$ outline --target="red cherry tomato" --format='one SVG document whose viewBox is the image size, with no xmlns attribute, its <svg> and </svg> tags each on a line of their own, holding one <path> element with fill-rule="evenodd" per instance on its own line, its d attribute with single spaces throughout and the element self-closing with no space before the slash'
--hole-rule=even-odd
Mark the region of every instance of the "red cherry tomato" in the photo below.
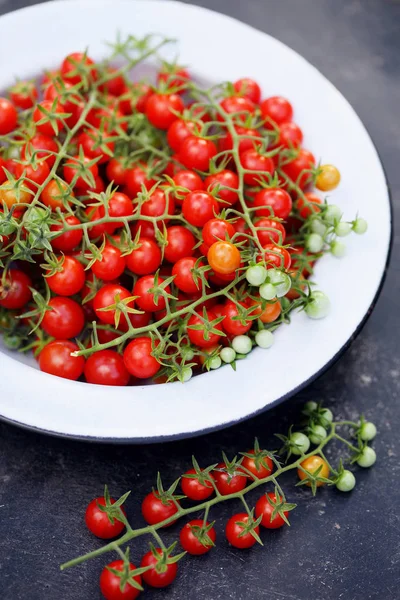
<svg viewBox="0 0 400 600">
<path fill-rule="evenodd" d="M 170 69 L 165 68 L 158 73 L 157 78 L 157 82 L 167 84 L 169 88 L 173 89 L 177 89 L 176 93 L 183 93 L 187 82 L 190 78 L 188 71 L 184 68 L 175 65 Z"/>
<path fill-rule="evenodd" d="M 93 60 L 85 54 L 80 52 L 76 52 L 68 55 L 61 64 L 60 72 L 62 77 L 72 84 L 79 84 L 84 78 L 84 72 L 88 81 L 96 79 L 96 71 Z"/>
<path fill-rule="evenodd" d="M 247 119 L 249 114 L 253 114 L 256 108 L 253 102 L 248 97 L 244 96 L 230 96 L 224 99 L 219 103 L 224 112 L 233 115 L 236 122 L 245 122 Z M 217 117 L 221 122 L 225 119 L 218 113 Z"/>
<path fill-rule="evenodd" d="M 18 81 L 10 90 L 10 97 L 13 104 L 22 110 L 26 110 L 33 107 L 38 97 L 38 93 L 37 89 L 35 85 L 32 81 Z"/>
<path fill-rule="evenodd" d="M 207 322 L 204 323 L 203 315 L 194 314 L 189 318 L 187 326 L 187 334 L 191 342 L 195 345 L 202 348 L 208 348 L 217 344 L 222 334 L 222 330 L 221 323 L 214 325 L 213 328 L 221 332 L 221 335 L 213 332 L 206 331 L 206 325 L 217 318 L 217 315 L 211 310 L 207 310 Z M 199 325 L 203 326 L 203 330 L 195 329 L 191 329 L 191 326 L 199 326 Z"/>
<path fill-rule="evenodd" d="M 320 212 L 320 205 L 322 205 L 322 201 L 316 194 L 310 193 L 305 194 L 305 198 L 301 197 L 297 200 L 296 205 L 297 210 L 298 210 L 300 215 L 303 219 L 307 219 L 311 215 Z"/>
<path fill-rule="evenodd" d="M 284 248 L 282 248 L 273 244 L 268 244 L 263 247 L 264 248 L 263 257 L 259 257 L 257 260 L 259 263 L 262 259 L 265 261 L 267 268 L 271 267 L 276 267 L 279 269 L 283 268 L 287 271 L 290 267 L 291 263 L 291 257 L 289 252 Z"/>
<path fill-rule="evenodd" d="M 153 93 L 148 99 L 146 104 L 145 113 L 151 124 L 160 129 L 167 130 L 177 117 L 176 114 L 183 112 L 184 108 L 183 102 L 179 95 L 175 94 L 163 94 Z"/>
<path fill-rule="evenodd" d="M 81 162 L 79 155 L 77 155 L 74 157 L 66 160 L 66 163 L 64 164 L 63 173 L 65 181 L 70 184 L 71 184 L 74 179 L 74 186 L 78 187 L 85 187 L 88 185 L 80 174 Z M 94 164 L 90 166 L 85 165 L 85 172 L 89 171 L 95 179 L 98 175 L 98 169 L 97 164 Z M 86 163 L 90 162 L 90 158 L 84 157 L 83 162 Z"/>
<path fill-rule="evenodd" d="M 100 574 L 100 589 L 102 594 L 106 600 L 135 600 L 139 595 L 141 590 L 136 588 L 128 583 L 125 583 L 121 591 L 121 578 L 113 573 L 110 569 L 123 572 L 124 568 L 124 560 L 116 560 L 107 565 Z M 142 577 L 138 575 L 133 578 L 140 586 L 142 582 Z M 129 567 L 129 571 L 133 571 L 137 568 L 130 562 Z"/>
<path fill-rule="evenodd" d="M 219 212 L 219 206 L 217 201 L 210 193 L 200 190 L 188 193 L 185 198 L 182 205 L 182 213 L 186 220 L 192 225 L 199 227 L 203 226 Z"/>
<path fill-rule="evenodd" d="M 167 228 L 167 244 L 164 249 L 164 256 L 166 260 L 172 263 L 176 263 L 180 260 L 192 256 L 196 242 L 195 238 L 191 232 L 184 226 L 177 225 Z"/>
<path fill-rule="evenodd" d="M 164 309 L 166 304 L 164 296 L 160 293 L 155 300 L 155 293 L 150 291 L 155 285 L 154 279 L 153 275 L 147 275 L 138 279 L 135 284 L 133 290 L 133 295 L 137 296 L 136 303 L 143 311 L 152 312 Z M 166 293 L 171 293 L 170 287 L 168 285 L 163 288 Z M 158 277 L 158 285 L 162 284 L 164 280 L 163 277 Z"/>
<path fill-rule="evenodd" d="M 156 272 L 161 263 L 162 256 L 160 248 L 154 240 L 149 238 L 141 237 L 138 241 L 138 247 L 129 254 L 125 256 L 126 264 L 129 270 L 138 275 L 147 275 Z"/>
<path fill-rule="evenodd" d="M 82 307 L 75 301 L 67 297 L 56 296 L 50 299 L 48 306 L 52 309 L 46 311 L 41 324 L 42 329 L 49 335 L 59 340 L 63 340 L 76 337 L 81 333 L 85 323 L 85 317 Z"/>
<path fill-rule="evenodd" d="M 101 510 L 100 506 L 106 506 L 106 502 L 104 497 L 98 497 L 90 502 L 85 513 L 85 523 L 90 532 L 100 539 L 111 539 L 117 537 L 123 531 L 125 527 L 124 523 L 114 518 L 114 522 L 112 523 L 107 513 Z M 115 500 L 111 498 L 110 503 L 115 505 Z M 122 512 L 126 515 L 124 508 L 121 507 Z"/>
<path fill-rule="evenodd" d="M 162 499 L 157 492 L 151 492 L 143 499 L 141 510 L 145 521 L 150 525 L 155 525 L 173 516 L 179 510 L 172 500 Z M 175 521 L 172 521 L 163 527 L 170 527 Z"/>
<path fill-rule="evenodd" d="M 70 252 L 76 248 L 80 243 L 83 237 L 83 233 L 82 229 L 74 229 L 69 231 L 65 231 L 51 240 L 51 242 L 53 249 L 64 252 Z M 66 222 L 69 226 L 81 225 L 81 221 L 76 217 L 72 215 L 65 218 Z M 63 232 L 63 223 L 51 225 L 50 230 L 53 232 Z"/>
<path fill-rule="evenodd" d="M 286 524 L 282 517 L 278 514 L 275 515 L 273 519 L 271 519 L 274 508 L 268 501 L 267 497 L 269 497 L 275 504 L 277 500 L 275 493 L 270 492 L 260 497 L 256 504 L 255 509 L 255 514 L 256 518 L 263 517 L 260 524 L 264 527 L 268 529 L 277 529 Z M 287 518 L 289 513 L 288 511 L 284 511 L 285 518 Z"/>
<path fill-rule="evenodd" d="M 189 169 L 194 169 L 205 172 L 209 171 L 210 161 L 217 153 L 217 148 L 212 140 L 191 135 L 182 142 L 179 153 L 179 159 L 184 166 Z"/>
<path fill-rule="evenodd" d="M 297 184 L 301 189 L 305 189 L 311 181 L 312 177 L 310 171 L 314 168 L 316 163 L 313 154 L 309 151 L 305 149 L 300 149 L 298 155 L 291 161 L 282 165 L 282 171 L 288 176 L 290 180 Z"/>
<path fill-rule="evenodd" d="M 60 296 L 71 296 L 77 294 L 82 288 L 85 283 L 85 272 L 81 263 L 75 258 L 71 256 L 64 256 L 63 261 L 58 270 L 52 275 L 47 278 L 47 282 L 51 291 Z"/>
<path fill-rule="evenodd" d="M 287 122 L 285 123 L 281 123 L 279 127 L 279 135 L 275 145 L 278 146 L 282 146 L 288 148 L 295 147 L 299 147 L 303 140 L 303 135 L 302 131 L 298 125 L 293 122 Z"/>
<path fill-rule="evenodd" d="M 200 176 L 196 173 L 194 171 L 180 170 L 173 177 L 174 184 L 177 186 L 186 189 L 183 191 L 178 191 L 174 193 L 175 202 L 178 206 L 182 205 L 184 198 L 189 191 L 203 190 L 204 186 L 203 182 Z"/>
<path fill-rule="evenodd" d="M 207 521 L 205 524 L 208 530 L 207 535 L 212 543 L 211 543 L 205 538 L 199 537 L 199 534 L 202 529 L 204 524 L 203 520 L 195 519 L 184 525 L 180 533 L 180 541 L 181 545 L 185 551 L 192 555 L 203 555 L 210 551 L 215 544 L 216 538 L 216 533 L 214 527 L 208 528 L 210 525 Z M 201 542 L 203 538 L 204 543 Z"/>
<path fill-rule="evenodd" d="M 220 314 L 225 317 L 222 322 L 222 326 L 225 331 L 230 334 L 235 335 L 241 335 L 246 333 L 250 330 L 252 323 L 251 319 L 247 321 L 246 318 L 243 323 L 237 318 L 239 314 L 239 310 L 236 304 L 232 301 L 228 300 L 225 304 Z M 247 307 L 244 302 L 239 302 L 244 308 L 248 308 Z"/>
<path fill-rule="evenodd" d="M 36 131 L 41 134 L 48 136 L 54 136 L 64 128 L 64 121 L 59 117 L 57 115 L 64 112 L 64 108 L 59 103 L 46 100 L 41 101 L 43 102 L 37 104 L 32 116 L 33 120 L 36 125 Z"/>
<path fill-rule="evenodd" d="M 259 153 L 257 150 L 251 149 L 244 152 L 240 155 L 241 167 L 251 172 L 246 172 L 243 177 L 245 183 L 251 186 L 259 185 L 260 181 L 268 182 L 270 176 L 274 173 L 275 167 L 273 160 L 269 157 Z"/>
<path fill-rule="evenodd" d="M 255 457 L 244 456 L 241 465 L 247 470 L 242 470 L 249 478 L 250 476 L 248 472 L 252 473 L 253 479 L 263 479 L 267 477 L 273 473 L 274 468 L 274 464 L 272 460 L 269 456 L 260 456 L 258 461 L 257 456 L 254 450 L 250 450 L 245 454 L 249 454 Z"/>
<path fill-rule="evenodd" d="M 239 154 L 241 154 L 247 150 L 253 150 L 258 148 L 262 143 L 262 137 L 260 132 L 253 128 L 248 128 L 236 125 L 235 130 L 239 137 L 238 148 Z M 221 151 L 232 150 L 234 145 L 233 139 L 229 131 L 219 137 L 219 147 Z"/>
<path fill-rule="evenodd" d="M 163 588 L 169 586 L 176 578 L 178 567 L 177 563 L 167 563 L 162 567 L 156 567 L 159 563 L 159 559 L 153 555 L 154 554 L 150 551 L 143 556 L 141 563 L 141 567 L 146 567 L 150 566 L 153 567 L 143 573 L 143 579 L 149 586 L 157 588 Z M 156 548 L 155 551 L 161 558 L 163 556 L 163 552 L 161 548 Z"/>
<path fill-rule="evenodd" d="M 146 174 L 144 165 L 141 164 L 127 170 L 126 177 L 126 183 L 127 189 L 130 195 L 134 198 L 142 191 L 143 187 L 147 190 L 150 190 L 154 185 L 156 183 L 154 179 L 149 179 Z"/>
<path fill-rule="evenodd" d="M 262 245 L 274 243 L 276 244 L 283 245 L 286 236 L 286 232 L 284 226 L 280 222 L 276 221 L 266 218 L 262 218 L 255 221 L 254 225 L 257 230 L 257 236 L 259 240 Z"/>
<path fill-rule="evenodd" d="M 124 350 L 123 357 L 125 366 L 129 373 L 140 379 L 146 379 L 154 376 L 158 372 L 161 367 L 160 363 L 156 360 L 152 354 L 153 350 L 152 340 L 148 337 L 138 337 L 131 341 Z"/>
<path fill-rule="evenodd" d="M 202 232 L 203 239 L 206 245 L 211 246 L 215 242 L 221 240 L 225 240 L 233 237 L 235 233 L 235 228 L 233 224 L 223 219 L 217 218 L 208 220 L 203 227 Z"/>
<path fill-rule="evenodd" d="M 32 282 L 29 276 L 22 271 L 17 269 L 10 269 L 3 283 L 0 280 L 0 306 L 7 309 L 18 309 L 22 308 L 31 300 L 32 294 L 30 289 L 32 286 Z"/>
<path fill-rule="evenodd" d="M 197 268 L 204 267 L 204 263 L 201 262 L 196 265 L 197 261 L 196 257 L 186 257 L 178 260 L 173 266 L 172 273 L 175 277 L 174 282 L 177 288 L 186 293 L 190 294 L 194 294 L 202 290 L 202 283 L 200 278 L 194 276 L 194 270 Z"/>
<path fill-rule="evenodd" d="M 229 543 L 236 548 L 245 549 L 252 547 L 257 541 L 250 532 L 243 533 L 245 527 L 239 523 L 248 524 L 250 518 L 247 513 L 238 513 L 231 517 L 227 523 L 225 533 L 226 533 L 226 537 Z M 254 530 L 256 534 L 259 534 L 259 526 L 255 526 Z"/>
<path fill-rule="evenodd" d="M 195 475 L 196 473 L 195 469 L 189 469 L 184 475 L 181 480 L 181 486 L 183 494 L 192 500 L 197 501 L 202 501 L 211 496 L 214 492 L 214 490 L 211 482 L 206 480 L 203 484 L 198 477 L 185 477 L 185 475 Z"/>
<path fill-rule="evenodd" d="M 247 477 L 239 470 L 230 473 L 225 464 L 226 463 L 219 463 L 213 471 L 213 475 L 217 489 L 223 495 L 227 495 L 232 494 L 238 492 L 242 490 L 246 487 L 247 483 Z"/>
<path fill-rule="evenodd" d="M 101 254 L 101 261 L 99 258 L 93 263 L 91 268 L 95 276 L 105 281 L 111 281 L 118 278 L 124 271 L 125 267 L 125 259 L 118 248 L 110 244 L 106 244 Z"/>
<path fill-rule="evenodd" d="M 59 148 L 57 142 L 51 137 L 37 132 L 21 149 L 21 157 L 23 160 L 27 160 L 32 156 L 33 152 L 36 152 L 35 156 L 38 160 L 43 159 L 45 160 L 50 168 L 54 165 Z"/>
<path fill-rule="evenodd" d="M 167 140 L 169 145 L 175 153 L 179 151 L 184 140 L 188 137 L 194 134 L 199 134 L 201 129 L 198 123 L 192 121 L 181 119 L 176 119 L 171 124 L 168 129 L 167 136 Z"/>
<path fill-rule="evenodd" d="M 122 386 L 127 385 L 130 379 L 130 374 L 126 368 L 122 356 L 115 351 L 106 349 L 96 352 L 89 356 L 86 362 L 84 373 L 86 381 L 89 383 L 101 385 Z"/>
<path fill-rule="evenodd" d="M 118 299 L 121 301 L 126 300 L 133 295 L 124 287 L 120 285 L 111 283 L 103 286 L 97 293 L 93 300 L 93 305 L 97 318 L 104 323 L 114 325 L 115 323 L 116 309 L 102 310 L 108 307 L 115 305 Z M 133 301 L 125 305 L 132 308 Z M 124 315 L 121 314 L 121 322 L 125 321 Z"/>
<path fill-rule="evenodd" d="M 6 135 L 11 132 L 15 129 L 17 124 L 18 114 L 16 109 L 12 102 L 5 98 L 0 98 L 0 135 Z"/>
<path fill-rule="evenodd" d="M 267 122 L 267 124 L 273 122 L 278 125 L 284 122 L 291 121 L 293 114 L 293 109 L 289 101 L 282 97 L 276 96 L 265 99 L 260 106 L 262 116 Z"/>
<path fill-rule="evenodd" d="M 85 363 L 85 359 L 81 356 L 75 357 L 70 355 L 74 352 L 78 351 L 79 347 L 74 343 L 68 340 L 58 339 L 46 345 L 39 354 L 39 366 L 41 371 L 63 378 L 72 380 L 76 380 L 83 374 Z"/>
<path fill-rule="evenodd" d="M 250 78 L 241 78 L 235 82 L 233 86 L 237 94 L 245 97 L 252 101 L 255 104 L 259 104 L 261 96 L 261 91 L 260 87 L 256 81 Z"/>
<path fill-rule="evenodd" d="M 283 219 L 287 219 L 292 209 L 292 200 L 288 192 L 280 188 L 264 188 L 255 195 L 253 206 L 256 210 L 255 212 L 257 216 L 262 216 L 269 217 L 274 216 Z"/>
<path fill-rule="evenodd" d="M 234 204 L 239 200 L 237 192 L 239 185 L 239 180 L 237 174 L 230 170 L 226 169 L 208 176 L 204 182 L 205 189 L 210 192 L 217 186 L 219 187 L 217 195 L 222 207 L 227 207 Z"/>
</svg>

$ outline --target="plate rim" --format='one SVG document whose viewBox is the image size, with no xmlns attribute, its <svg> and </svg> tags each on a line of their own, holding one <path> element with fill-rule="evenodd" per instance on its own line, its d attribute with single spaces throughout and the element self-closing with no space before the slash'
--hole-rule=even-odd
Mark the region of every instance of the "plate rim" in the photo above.
<svg viewBox="0 0 400 600">
<path fill-rule="evenodd" d="M 239 19 L 216 10 L 177 0 L 163 0 L 172 4 L 194 7 L 206 13 L 216 13 L 226 18 L 263 34 L 289 49 L 310 66 L 338 92 L 352 110 L 367 134 L 376 153 L 378 161 L 381 167 L 388 196 L 389 214 L 389 238 L 385 263 L 377 289 L 368 309 L 349 338 L 330 360 L 325 363 L 321 368 L 296 387 L 260 408 L 242 417 L 193 431 L 182 432 L 171 434 L 140 437 L 114 437 L 73 434 L 63 433 L 32 425 L 0 415 L 0 421 L 34 433 L 38 433 L 57 438 L 91 443 L 134 444 L 152 444 L 176 441 L 193 438 L 231 427 L 252 418 L 277 406 L 295 395 L 315 381 L 330 369 L 347 350 L 360 333 L 370 317 L 383 289 L 389 267 L 393 247 L 394 231 L 393 216 L 394 212 L 392 192 L 389 183 L 385 167 L 376 144 L 364 122 L 352 104 L 341 90 L 317 67 L 299 52 L 287 44 L 276 38 L 272 35 Z M 54 0 L 24 7 L 4 14 L 1 18 L 5 18 L 9 15 L 26 11 L 35 11 L 40 5 L 61 4 L 71 4 L 71 0 Z M 91 4 L 94 0 L 72 0 L 76 4 Z M 100 0 L 100 4 L 108 4 L 110 0 Z M 118 1 L 128 3 L 128 0 L 120 0 Z"/>
</svg>

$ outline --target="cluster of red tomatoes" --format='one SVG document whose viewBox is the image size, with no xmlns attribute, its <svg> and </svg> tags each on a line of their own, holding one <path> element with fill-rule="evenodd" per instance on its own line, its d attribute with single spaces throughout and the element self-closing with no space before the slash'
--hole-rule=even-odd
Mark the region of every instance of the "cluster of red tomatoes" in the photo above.
<svg viewBox="0 0 400 600">
<path fill-rule="evenodd" d="M 253 263 L 285 272 L 299 285 L 309 273 L 292 258 L 308 254 L 299 242 L 290 238 L 309 216 L 320 210 L 321 199 L 308 190 L 316 160 L 310 151 L 301 148 L 303 133 L 294 122 L 291 102 L 281 97 L 262 98 L 257 82 L 245 78 L 234 83 L 232 92 L 213 104 L 192 101 L 190 76 L 184 68 L 165 68 L 158 74 L 157 87 L 129 81 L 123 71 L 97 65 L 86 55 L 77 53 L 67 56 L 57 71 L 47 74 L 39 86 L 32 82 L 18 82 L 0 102 L 0 191 L 0 237 L 4 265 L 0 294 L 0 306 L 9 311 L 9 320 L 3 313 L 1 323 L 10 346 L 20 344 L 15 338 L 32 329 L 41 370 L 75 381 L 83 376 L 88 383 L 123 386 L 135 380 L 157 376 L 160 382 L 168 380 L 171 366 L 185 379 L 211 355 L 218 356 L 219 348 L 230 345 L 234 337 L 249 333 L 255 323 L 274 323 L 282 313 L 282 301 L 278 298 L 264 299 L 245 281 L 245 270 Z M 338 183 L 337 174 L 328 168 L 320 182 L 320 189 L 332 189 Z M 291 301 L 300 295 L 295 284 L 283 300 Z M 32 288 L 41 292 L 42 305 L 32 303 Z M 75 355 L 84 346 L 89 356 Z M 191 367 L 184 368 L 183 350 Z M 93 320 L 97 325 L 95 337 L 91 336 Z"/>
<path fill-rule="evenodd" d="M 195 502 L 203 503 L 212 497 L 216 491 L 222 496 L 241 493 L 250 483 L 268 478 L 274 471 L 275 464 L 266 451 L 260 450 L 258 447 L 243 454 L 242 459 L 236 464 L 225 461 L 211 468 L 202 470 L 197 465 L 185 473 L 180 481 L 183 496 L 161 489 L 149 493 L 142 502 L 142 516 L 149 526 L 159 525 L 163 528 L 174 525 L 179 514 L 181 497 L 185 497 Z M 140 565 L 141 572 L 137 574 L 135 565 L 119 560 L 113 561 L 104 568 L 100 577 L 100 587 L 105 600 L 133 600 L 139 596 L 143 582 L 152 587 L 161 588 L 169 586 L 176 578 L 178 571 L 178 561 L 182 558 L 182 554 L 172 554 L 175 545 L 169 548 L 153 547 L 142 558 Z M 287 503 L 277 492 L 265 492 L 257 501 L 253 511 L 236 513 L 225 524 L 225 537 L 232 546 L 239 549 L 249 549 L 260 540 L 260 527 L 267 529 L 278 529 L 288 523 L 288 514 L 296 505 Z M 109 497 L 108 492 L 104 496 L 94 499 L 87 507 L 85 517 L 87 527 L 93 534 L 102 539 L 112 539 L 122 534 L 127 522 L 123 501 L 126 496 L 117 501 Z M 215 545 L 217 536 L 214 524 L 205 518 L 191 520 L 182 527 L 179 534 L 179 540 L 183 550 L 191 555 L 198 556 L 208 553 Z M 297 473 L 300 479 L 305 480 L 306 471 L 313 474 L 318 472 L 320 479 L 316 486 L 323 485 L 329 476 L 329 466 L 319 455 L 314 455 L 303 460 Z M 133 573 L 129 584 L 121 585 L 121 576 L 126 568 Z"/>
</svg>

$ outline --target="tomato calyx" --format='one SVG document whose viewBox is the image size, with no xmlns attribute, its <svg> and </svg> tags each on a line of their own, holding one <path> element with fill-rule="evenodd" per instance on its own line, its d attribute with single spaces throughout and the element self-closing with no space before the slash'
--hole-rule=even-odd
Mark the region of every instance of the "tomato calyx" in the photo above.
<svg viewBox="0 0 400 600">
<path fill-rule="evenodd" d="M 257 531 L 258 528 L 261 522 L 262 518 L 261 516 L 256 519 L 254 517 L 254 508 L 248 512 L 248 519 L 245 521 L 235 521 L 236 524 L 241 527 L 242 531 L 238 535 L 239 538 L 243 537 L 249 534 L 262 546 L 264 545 Z"/>
<path fill-rule="evenodd" d="M 271 475 L 272 473 L 271 461 L 276 464 L 276 459 L 273 453 L 263 449 L 260 449 L 258 438 L 255 438 L 254 447 L 252 451 L 246 452 L 241 452 L 242 457 L 245 457 L 252 460 L 254 463 L 256 471 L 267 470 Z M 255 479 L 256 477 L 254 473 L 241 464 L 240 469 L 244 471 L 250 478 Z"/>
<path fill-rule="evenodd" d="M 104 492 L 104 505 L 97 502 L 97 506 L 101 512 L 106 513 L 111 524 L 114 525 L 115 520 L 122 522 L 126 527 L 127 523 L 127 520 L 125 515 L 121 508 L 129 496 L 132 491 L 129 491 L 123 495 L 117 500 L 112 503 L 110 495 L 107 484 L 105 485 Z"/>
<path fill-rule="evenodd" d="M 300 463 L 298 470 L 304 474 L 304 478 L 299 481 L 295 486 L 301 486 L 306 485 L 311 488 L 312 494 L 314 496 L 316 495 L 317 489 L 320 485 L 329 484 L 330 486 L 333 482 L 332 479 L 327 478 L 321 475 L 321 471 L 324 469 L 324 465 L 322 464 L 314 471 L 306 470 Z"/>
<path fill-rule="evenodd" d="M 228 485 L 234 477 L 245 477 L 248 475 L 243 472 L 241 465 L 243 459 L 238 460 L 236 455 L 230 462 L 225 452 L 223 450 L 222 454 L 223 462 L 223 468 L 217 465 L 214 471 L 227 474 L 227 479 Z"/>
<path fill-rule="evenodd" d="M 209 533 L 213 528 L 215 524 L 215 520 L 209 523 L 208 524 L 205 520 L 201 526 L 189 524 L 190 529 L 196 539 L 206 548 L 210 548 L 215 547 L 215 543 L 210 537 Z"/>
<path fill-rule="evenodd" d="M 203 336 L 206 341 L 210 340 L 211 335 L 225 336 L 226 334 L 220 330 L 217 326 L 224 320 L 224 316 L 217 316 L 213 319 L 209 320 L 209 313 L 204 306 L 202 313 L 196 312 L 196 316 L 200 319 L 201 323 L 193 324 L 188 324 L 187 329 L 195 331 L 199 331 L 203 332 Z"/>
<path fill-rule="evenodd" d="M 178 501 L 185 498 L 185 495 L 176 494 L 175 492 L 180 482 L 181 477 L 174 481 L 169 488 L 165 491 L 162 481 L 160 472 L 158 472 L 157 475 L 156 489 L 152 490 L 155 497 L 165 506 L 169 506 L 171 503 L 175 505 L 176 509 L 180 508 Z"/>
<path fill-rule="evenodd" d="M 192 457 L 192 461 L 194 473 L 185 473 L 182 477 L 186 479 L 193 479 L 197 480 L 200 485 L 207 487 L 214 487 L 214 481 L 211 473 L 217 465 L 217 463 L 210 466 L 204 469 L 201 469 L 197 461 L 193 455 Z"/>
<path fill-rule="evenodd" d="M 289 527 L 290 523 L 287 517 L 287 513 L 293 510 L 298 506 L 294 503 L 288 503 L 284 497 L 285 496 L 280 495 L 276 485 L 274 493 L 266 493 L 264 496 L 272 509 L 270 520 L 271 524 L 278 515 Z"/>
<path fill-rule="evenodd" d="M 105 567 L 108 571 L 117 577 L 120 581 L 119 587 L 122 592 L 126 586 L 132 587 L 140 591 L 144 591 L 142 586 L 137 579 L 141 575 L 148 570 L 148 567 L 141 567 L 132 569 L 132 566 L 129 559 L 130 550 L 129 546 L 124 553 L 122 568 L 117 569 L 110 566 Z"/>
<path fill-rule="evenodd" d="M 172 556 L 172 554 L 177 545 L 178 541 L 176 541 L 167 548 L 156 547 L 151 543 L 149 544 L 151 553 L 156 560 L 152 565 L 148 567 L 144 567 L 145 571 L 146 570 L 154 569 L 158 574 L 166 573 L 169 565 L 175 564 L 181 560 L 187 553 L 186 551 L 180 553 Z"/>
</svg>

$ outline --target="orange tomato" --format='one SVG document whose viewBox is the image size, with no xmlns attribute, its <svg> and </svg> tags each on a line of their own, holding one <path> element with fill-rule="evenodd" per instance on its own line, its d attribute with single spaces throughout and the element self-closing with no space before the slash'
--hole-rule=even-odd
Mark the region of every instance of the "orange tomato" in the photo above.
<svg viewBox="0 0 400 600">
<path fill-rule="evenodd" d="M 277 300 L 274 302 L 267 304 L 263 309 L 261 304 L 254 300 L 251 300 L 249 304 L 255 306 L 253 313 L 257 314 L 259 319 L 264 323 L 270 323 L 276 320 L 280 316 L 281 312 L 281 303 Z"/>
<path fill-rule="evenodd" d="M 240 265 L 241 257 L 238 248 L 232 243 L 225 241 L 218 241 L 213 244 L 210 247 L 207 254 L 208 261 L 214 272 L 223 275 L 228 275 L 235 272 Z"/>
<path fill-rule="evenodd" d="M 317 455 L 309 457 L 300 463 L 300 466 L 308 471 L 313 474 L 322 466 L 322 467 L 318 475 L 325 478 L 329 478 L 330 471 L 328 465 L 324 459 Z M 299 479 L 303 480 L 307 478 L 307 475 L 300 468 L 297 471 Z M 317 487 L 323 486 L 325 482 L 319 481 L 316 484 Z M 305 484 L 310 487 L 310 483 L 308 482 Z"/>
<path fill-rule="evenodd" d="M 58 208 L 62 211 L 66 211 L 66 206 L 68 203 L 68 196 L 72 197 L 75 195 L 71 192 L 67 194 L 69 187 L 67 183 L 61 180 L 51 180 L 46 186 L 42 192 L 41 199 L 44 204 L 49 207 L 54 211 Z"/>
</svg>

